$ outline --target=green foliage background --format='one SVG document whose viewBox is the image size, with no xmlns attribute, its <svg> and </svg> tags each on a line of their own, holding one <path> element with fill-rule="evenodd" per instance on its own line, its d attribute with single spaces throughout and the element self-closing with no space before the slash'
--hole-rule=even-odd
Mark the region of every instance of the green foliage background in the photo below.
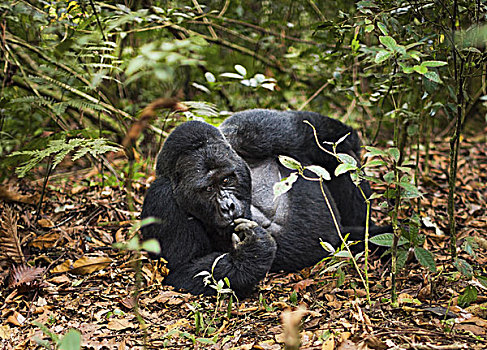
<svg viewBox="0 0 487 350">
<path fill-rule="evenodd" d="M 477 43 L 483 38 L 480 25 L 485 18 L 485 1 L 453 1 L 412 3 L 408 1 L 302 1 L 204 1 L 129 1 L 124 3 L 91 1 L 13 2 L 0 4 L 2 21 L 1 120 L 0 157 L 20 148 L 35 148 L 47 144 L 48 135 L 82 130 L 94 137 L 99 133 L 118 141 L 142 108 L 157 97 L 177 96 L 184 100 L 213 102 L 219 110 L 235 111 L 247 108 L 307 109 L 334 116 L 346 121 L 375 129 L 384 120 L 386 127 L 399 118 L 411 137 L 432 121 L 439 127 L 456 118 L 459 88 L 468 102 L 464 107 L 478 116 L 483 114 L 482 96 L 485 85 L 481 78 L 484 53 Z M 274 91 L 249 81 L 254 76 L 276 79 Z M 245 67 L 246 76 L 241 79 L 235 78 L 237 64 Z M 366 135 L 373 137 L 376 130 L 366 129 Z M 461 87 L 457 82 L 462 73 L 465 78 Z M 458 71 L 459 60 L 463 62 L 462 72 Z"/>
</svg>

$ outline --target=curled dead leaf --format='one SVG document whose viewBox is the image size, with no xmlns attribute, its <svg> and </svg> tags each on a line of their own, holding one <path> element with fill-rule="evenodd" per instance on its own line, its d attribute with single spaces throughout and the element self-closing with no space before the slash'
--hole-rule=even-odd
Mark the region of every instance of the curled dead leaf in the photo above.
<svg viewBox="0 0 487 350">
<path fill-rule="evenodd" d="M 60 236 L 59 232 L 50 232 L 34 239 L 30 244 L 33 247 L 40 249 L 53 248 L 59 240 Z"/>
<path fill-rule="evenodd" d="M 51 269 L 51 273 L 61 273 L 69 271 L 72 267 L 72 261 L 69 259 Z"/>
<path fill-rule="evenodd" d="M 17 326 L 21 326 L 25 323 L 26 319 L 25 317 L 18 312 L 16 311 L 15 311 L 7 318 L 7 322 Z"/>
<path fill-rule="evenodd" d="M 73 268 L 68 272 L 75 274 L 86 275 L 103 269 L 110 265 L 112 259 L 108 257 L 98 256 L 100 257 L 93 257 L 85 256 L 73 262 Z"/>
<path fill-rule="evenodd" d="M 50 219 L 46 218 L 41 218 L 43 219 L 38 220 L 37 224 L 43 228 L 50 228 L 54 226 L 54 224 Z"/>
</svg>

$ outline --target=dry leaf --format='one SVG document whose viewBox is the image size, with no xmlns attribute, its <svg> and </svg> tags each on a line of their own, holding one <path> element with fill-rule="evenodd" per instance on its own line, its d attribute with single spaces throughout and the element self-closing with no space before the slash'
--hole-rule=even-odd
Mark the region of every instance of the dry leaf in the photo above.
<svg viewBox="0 0 487 350">
<path fill-rule="evenodd" d="M 72 261 L 69 259 L 51 269 L 51 273 L 62 273 L 71 270 L 72 266 Z"/>
<path fill-rule="evenodd" d="M 334 337 L 332 334 L 322 345 L 322 350 L 334 350 L 335 346 L 335 342 Z"/>
<path fill-rule="evenodd" d="M 44 268 L 37 268 L 31 267 L 27 265 L 22 265 L 18 266 L 14 266 L 11 273 L 9 281 L 9 287 L 12 288 L 26 287 L 30 289 L 39 287 L 41 283 L 40 279 L 45 270 Z"/>
<path fill-rule="evenodd" d="M 121 330 L 129 328 L 135 328 L 135 325 L 128 320 L 126 319 L 114 319 L 109 322 L 107 326 L 110 330 Z"/>
<path fill-rule="evenodd" d="M 17 216 L 15 215 L 10 207 L 6 207 L 4 212 L 1 218 L 0 239 L 0 256 L 2 255 L 12 260 L 17 263 L 22 264 L 25 262 L 21 247 L 20 241 L 18 236 L 17 227 Z"/>
<path fill-rule="evenodd" d="M 13 324 L 17 326 L 21 326 L 25 323 L 26 319 L 25 317 L 16 311 L 14 311 L 12 315 L 11 315 L 7 318 L 7 322 Z"/>
<path fill-rule="evenodd" d="M 30 244 L 33 247 L 40 249 L 53 248 L 59 240 L 61 235 L 57 232 L 52 232 L 43 235 L 33 240 Z"/>
<path fill-rule="evenodd" d="M 315 283 L 313 279 L 305 279 L 295 284 L 293 288 L 295 292 L 296 291 L 297 292 L 305 290 L 307 286 L 309 286 Z"/>
<path fill-rule="evenodd" d="M 54 224 L 51 220 L 47 218 L 43 218 L 43 219 L 38 220 L 37 224 L 43 228 L 50 228 L 54 226 Z"/>
<path fill-rule="evenodd" d="M 36 194 L 37 195 L 22 195 L 16 192 L 9 190 L 4 186 L 0 186 L 0 198 L 1 198 L 7 201 L 17 202 L 34 205 L 38 203 L 40 199 L 40 195 Z"/>
<path fill-rule="evenodd" d="M 73 269 L 69 271 L 70 273 L 84 275 L 92 273 L 103 269 L 109 265 L 113 260 L 108 257 L 102 257 L 104 256 L 94 257 L 85 256 L 75 261 L 73 265 Z"/>
<path fill-rule="evenodd" d="M 287 310 L 282 313 L 281 316 L 284 332 L 284 342 L 287 350 L 298 350 L 300 346 L 300 337 L 299 330 L 302 317 L 308 312 L 305 309 L 301 307 L 294 311 Z"/>
</svg>

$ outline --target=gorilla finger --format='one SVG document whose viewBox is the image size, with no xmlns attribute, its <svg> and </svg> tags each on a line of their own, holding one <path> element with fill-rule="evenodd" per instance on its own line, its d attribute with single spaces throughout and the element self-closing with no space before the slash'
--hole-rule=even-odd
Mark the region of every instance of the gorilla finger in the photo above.
<svg viewBox="0 0 487 350">
<path fill-rule="evenodd" d="M 238 235 L 234 233 L 232 235 L 232 244 L 234 249 L 237 249 L 237 247 L 241 242 L 241 241 Z"/>
<path fill-rule="evenodd" d="M 258 226 L 258 224 L 257 223 L 253 221 L 247 220 L 246 222 L 242 222 L 237 225 L 234 230 L 237 232 L 242 231 L 248 231 L 252 230 Z"/>
</svg>

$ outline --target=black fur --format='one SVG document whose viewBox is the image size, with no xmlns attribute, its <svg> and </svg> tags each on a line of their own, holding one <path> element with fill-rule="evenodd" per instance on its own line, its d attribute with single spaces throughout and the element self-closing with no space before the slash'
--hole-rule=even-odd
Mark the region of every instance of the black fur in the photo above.
<svg viewBox="0 0 487 350">
<path fill-rule="evenodd" d="M 218 280 L 228 276 L 232 289 L 241 297 L 247 296 L 268 271 L 295 271 L 314 264 L 327 255 L 319 240 L 327 241 L 336 247 L 340 242 L 329 210 L 325 203 L 318 183 L 299 179 L 290 191 L 273 202 L 272 184 L 289 175 L 290 171 L 278 164 L 278 155 L 288 155 L 298 160 L 304 165 L 320 165 L 332 173 L 339 163 L 317 147 L 311 127 L 302 122 L 307 119 L 316 128 L 320 141 L 336 141 L 345 134 L 350 134 L 337 150 L 357 157 L 360 153 L 360 139 L 355 131 L 339 121 L 310 112 L 280 112 L 272 110 L 250 110 L 238 113 L 226 120 L 219 129 L 202 122 L 190 121 L 176 128 L 167 139 L 158 157 L 156 170 L 157 178 L 151 186 L 144 201 L 142 217 L 158 217 L 162 222 L 143 227 L 143 239 L 157 238 L 162 248 L 161 254 L 168 262 L 169 273 L 165 283 L 198 294 L 211 294 L 215 291 L 204 284 L 201 276 L 195 277 L 199 272 L 211 270 L 216 258 L 224 254 L 215 266 L 214 277 Z M 332 204 L 343 233 L 350 232 L 353 239 L 363 239 L 366 209 L 362 195 L 346 173 L 326 183 L 325 191 Z M 232 243 L 232 235 L 236 229 L 241 236 Z M 368 184 L 363 182 L 362 187 L 366 194 L 371 193 Z M 371 233 L 382 232 L 381 228 L 372 226 Z M 248 220 L 257 222 L 258 226 L 253 228 Z M 247 219 L 240 223 L 239 218 Z"/>
</svg>

